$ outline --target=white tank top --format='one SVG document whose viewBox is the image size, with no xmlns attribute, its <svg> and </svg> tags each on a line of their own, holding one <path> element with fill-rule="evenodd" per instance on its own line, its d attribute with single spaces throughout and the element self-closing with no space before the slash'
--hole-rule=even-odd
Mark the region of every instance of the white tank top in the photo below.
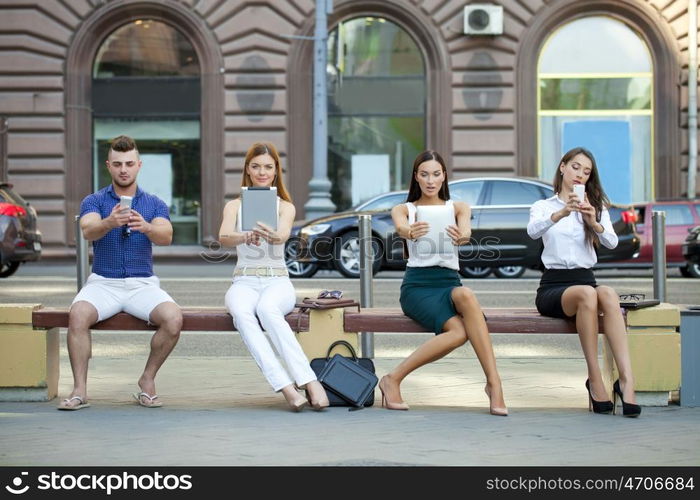
<svg viewBox="0 0 700 500">
<path fill-rule="evenodd" d="M 406 240 L 408 249 L 409 258 L 407 262 L 407 267 L 427 267 L 438 266 L 452 269 L 459 270 L 458 247 L 454 247 L 454 253 L 449 255 L 435 253 L 430 255 L 419 255 L 417 251 L 417 242 L 412 240 Z M 416 222 L 416 206 L 411 202 L 406 203 L 408 211 L 408 221 L 410 225 Z M 452 207 L 454 213 L 453 200 L 447 200 L 445 205 Z"/>
<path fill-rule="evenodd" d="M 282 268 L 286 268 L 284 256 L 284 250 L 285 244 L 271 244 L 266 241 L 261 239 L 260 246 L 242 243 L 236 246 L 237 254 L 237 261 L 235 269 L 263 267 Z M 241 223 L 242 205 L 239 206 L 236 223 L 236 231 L 241 232 Z M 277 196 L 277 200 L 278 222 L 279 220 L 279 214 L 280 198 Z"/>
</svg>

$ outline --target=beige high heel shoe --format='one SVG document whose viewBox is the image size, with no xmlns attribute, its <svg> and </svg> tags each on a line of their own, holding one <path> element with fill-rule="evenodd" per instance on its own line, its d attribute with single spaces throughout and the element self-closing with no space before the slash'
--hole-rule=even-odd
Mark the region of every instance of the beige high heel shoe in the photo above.
<svg viewBox="0 0 700 500">
<path fill-rule="evenodd" d="M 311 404 L 312 408 L 317 411 L 322 411 L 330 405 L 325 389 L 318 381 L 313 381 L 306 384 L 305 388 Z M 309 389 L 310 385 L 315 387 L 315 392 L 321 393 L 323 395 L 318 398 L 314 398 Z M 314 386 L 318 385 L 318 387 Z"/>
<path fill-rule="evenodd" d="M 292 385 L 284 388 L 282 392 L 286 400 L 292 411 L 296 412 L 300 412 L 305 406 L 309 404 L 307 399 L 297 392 L 296 388 Z M 287 389 L 291 386 L 291 390 Z"/>
<path fill-rule="evenodd" d="M 508 416 L 508 412 L 507 408 L 503 407 L 495 407 L 491 406 L 491 396 L 488 384 L 485 387 L 485 392 L 489 398 L 490 404 L 489 410 L 491 415 L 500 416 Z"/>
<path fill-rule="evenodd" d="M 391 402 L 386 398 L 383 387 L 382 388 L 382 383 L 387 376 L 383 376 L 378 385 L 378 386 L 382 395 L 382 407 L 391 410 L 396 410 L 405 411 L 409 409 L 408 403 L 402 402 Z"/>
</svg>

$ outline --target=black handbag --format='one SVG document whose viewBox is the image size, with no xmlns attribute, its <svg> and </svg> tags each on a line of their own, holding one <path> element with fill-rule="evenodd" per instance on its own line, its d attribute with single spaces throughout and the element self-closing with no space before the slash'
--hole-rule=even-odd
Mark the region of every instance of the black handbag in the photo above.
<svg viewBox="0 0 700 500">
<path fill-rule="evenodd" d="M 372 406 L 374 402 L 374 389 L 378 381 L 373 362 L 370 358 L 358 358 L 351 344 L 343 340 L 332 343 L 325 358 L 316 358 L 310 361 L 311 368 L 326 390 L 330 406 L 353 406 L 359 409 L 363 407 Z M 338 345 L 346 346 L 351 355 L 350 359 L 337 354 L 331 358 L 331 352 Z"/>
</svg>

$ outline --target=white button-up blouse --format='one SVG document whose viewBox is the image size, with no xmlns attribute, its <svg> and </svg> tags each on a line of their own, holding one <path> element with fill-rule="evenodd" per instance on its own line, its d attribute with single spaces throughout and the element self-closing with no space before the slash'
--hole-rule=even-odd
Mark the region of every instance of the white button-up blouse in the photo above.
<svg viewBox="0 0 700 500">
<path fill-rule="evenodd" d="M 560 210 L 565 206 L 565 202 L 556 195 L 548 199 L 538 201 L 531 207 L 529 222 L 527 228 L 528 235 L 534 239 L 542 237 L 544 246 L 542 257 L 542 262 L 547 269 L 558 269 L 591 268 L 598 262 L 594 247 L 586 243 L 583 216 L 578 212 L 573 212 L 555 223 L 551 219 L 552 214 Z M 600 243 L 606 247 L 612 249 L 618 245 L 618 238 L 613 228 L 607 208 L 603 208 L 600 223 L 605 230 L 601 233 L 597 233 Z"/>
</svg>

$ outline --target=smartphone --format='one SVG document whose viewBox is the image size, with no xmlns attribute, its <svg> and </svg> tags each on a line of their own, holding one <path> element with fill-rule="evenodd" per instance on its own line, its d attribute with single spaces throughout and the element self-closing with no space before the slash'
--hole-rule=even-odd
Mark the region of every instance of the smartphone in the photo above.
<svg viewBox="0 0 700 500">
<path fill-rule="evenodd" d="M 133 197 L 129 196 L 120 196 L 120 211 L 125 212 L 123 211 L 127 211 L 131 210 Z M 123 227 L 123 235 L 128 237 L 131 233 L 131 228 L 127 225 Z"/>
<path fill-rule="evenodd" d="M 121 211 L 130 210 L 132 206 L 132 203 L 133 197 L 129 196 L 121 196 L 120 199 L 120 209 Z"/>
<path fill-rule="evenodd" d="M 573 185 L 573 189 L 574 195 L 575 193 L 578 198 L 580 203 L 584 202 L 585 185 L 581 184 L 575 184 Z"/>
</svg>

